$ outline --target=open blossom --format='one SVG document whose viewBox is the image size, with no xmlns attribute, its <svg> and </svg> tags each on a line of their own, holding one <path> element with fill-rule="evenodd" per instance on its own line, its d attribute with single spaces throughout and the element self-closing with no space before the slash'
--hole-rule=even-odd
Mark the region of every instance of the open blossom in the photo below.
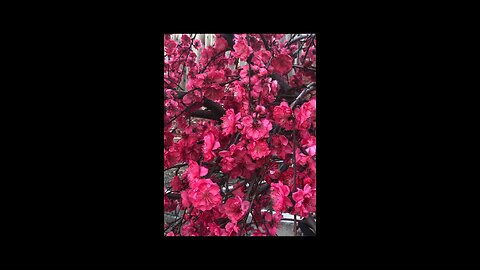
<svg viewBox="0 0 480 270">
<path fill-rule="evenodd" d="M 271 186 L 271 194 L 272 202 L 273 202 L 272 206 L 275 211 L 282 212 L 286 212 L 289 206 L 290 207 L 294 205 L 288 197 L 290 191 L 289 187 L 285 185 L 281 182 L 278 183 L 272 183 Z"/>
<path fill-rule="evenodd" d="M 295 128 L 301 130 L 305 130 L 309 128 L 314 122 L 313 119 L 315 119 L 316 115 L 315 116 L 316 105 L 316 101 L 317 100 L 313 99 L 308 102 L 304 103 L 300 108 L 295 108 Z"/>
<path fill-rule="evenodd" d="M 215 41 L 214 49 L 216 53 L 218 53 L 222 52 L 226 50 L 228 46 L 228 43 L 226 39 L 222 37 L 217 37 Z"/>
<path fill-rule="evenodd" d="M 170 184 L 172 188 L 173 191 L 178 192 L 184 189 L 185 187 L 185 186 L 181 180 L 176 174 L 171 181 Z"/>
<path fill-rule="evenodd" d="M 299 214 L 302 217 L 307 217 L 311 212 L 315 212 L 316 210 L 316 189 L 312 189 L 308 184 L 304 186 L 303 190 L 298 188 L 297 189 L 298 191 L 292 194 L 293 199 L 296 201 L 295 208 L 295 213 Z"/>
<path fill-rule="evenodd" d="M 236 126 L 240 119 L 240 113 L 235 114 L 233 109 L 231 108 L 226 111 L 226 115 L 222 117 L 221 116 L 222 124 L 222 133 L 223 135 L 227 135 L 234 134 L 236 130 Z"/>
<path fill-rule="evenodd" d="M 261 120 L 255 119 L 254 119 L 249 115 L 242 118 L 242 123 L 243 127 L 242 134 L 244 134 L 247 139 L 258 140 L 264 138 L 268 138 L 270 130 L 272 130 L 272 123 L 268 120 L 265 118 L 259 119 Z"/>
<path fill-rule="evenodd" d="M 316 90 L 306 94 L 294 108 L 290 108 L 291 103 L 306 85 L 316 81 L 315 62 L 316 56 L 315 35 L 310 35 L 302 41 L 288 42 L 297 38 L 280 34 L 235 34 L 232 42 L 222 34 L 214 35 L 213 43 L 205 44 L 187 35 L 164 35 L 164 165 L 166 169 L 180 164 L 180 170 L 164 187 L 164 213 L 175 214 L 177 219 L 164 221 L 164 236 L 276 236 L 284 212 L 306 218 L 316 211 L 316 121 Z M 220 115 L 210 101 L 223 108 L 224 113 Z M 274 125 L 279 130 L 273 133 Z M 292 60 L 298 56 L 300 61 Z M 293 90 L 284 93 L 287 88 Z M 207 110 L 201 113 L 197 110 Z"/>
<path fill-rule="evenodd" d="M 255 52 L 252 61 L 255 65 L 262 67 L 269 61 L 271 57 L 271 53 L 267 50 L 259 50 Z"/>
<path fill-rule="evenodd" d="M 264 213 L 265 225 L 268 235 L 273 236 L 277 235 L 276 234 L 276 230 L 279 225 L 280 221 L 281 220 L 283 216 L 280 212 L 277 212 L 272 216 L 268 211 Z"/>
<path fill-rule="evenodd" d="M 239 60 L 246 61 L 248 57 L 253 51 L 253 49 L 249 46 L 248 45 L 246 40 L 242 38 L 238 38 L 240 39 L 235 40 L 235 44 L 233 47 L 234 51 L 232 55 L 241 59 Z"/>
<path fill-rule="evenodd" d="M 293 153 L 293 149 L 289 143 L 288 144 L 288 139 L 283 135 L 273 135 L 272 138 L 272 155 L 276 155 L 282 159 L 286 159 L 286 155 L 289 154 Z"/>
<path fill-rule="evenodd" d="M 247 145 L 248 153 L 251 155 L 252 159 L 257 160 L 270 154 L 270 151 L 268 145 L 265 140 L 260 140 L 258 141 L 252 141 Z"/>
<path fill-rule="evenodd" d="M 220 190 L 219 186 L 211 181 L 211 179 L 198 179 L 193 185 L 191 189 L 188 194 L 188 198 L 194 207 L 200 210 L 205 211 L 209 210 L 217 206 L 221 203 L 222 198 L 220 194 Z"/>
<path fill-rule="evenodd" d="M 196 180 L 201 177 L 206 175 L 208 173 L 208 169 L 202 166 L 199 166 L 199 165 L 196 161 L 190 160 L 189 159 L 188 164 L 189 164 L 187 170 L 186 169 L 187 178 L 190 183 L 190 185 Z"/>
<path fill-rule="evenodd" d="M 170 39 L 166 41 L 165 40 L 164 49 L 164 50 L 167 55 L 171 55 L 173 53 L 175 48 L 176 48 L 177 44 L 174 40 Z"/>
<path fill-rule="evenodd" d="M 230 222 L 225 226 L 226 234 L 225 236 L 237 236 L 239 231 L 239 228 L 237 224 L 235 223 Z"/>
<path fill-rule="evenodd" d="M 227 200 L 224 206 L 225 212 L 228 217 L 232 222 L 236 222 L 242 218 L 246 213 L 250 205 L 250 201 L 243 201 L 241 197 L 239 196 L 235 196 L 237 197 L 230 198 Z"/>
<path fill-rule="evenodd" d="M 292 110 L 291 109 L 287 103 L 288 102 L 281 102 L 280 106 L 275 106 L 273 111 L 273 115 L 272 117 L 275 122 L 276 123 L 287 130 L 292 130 L 293 126 Z"/>
<path fill-rule="evenodd" d="M 203 149 L 204 157 L 205 161 L 211 161 L 217 155 L 212 151 L 217 149 L 220 147 L 220 143 L 215 138 L 213 134 L 214 133 L 208 132 L 204 138 L 204 145 Z"/>
<path fill-rule="evenodd" d="M 274 58 L 271 63 L 271 65 L 274 69 L 277 72 L 283 75 L 284 74 L 289 72 L 292 68 L 292 58 L 287 54 L 281 54 L 279 55 L 274 57 Z"/>
</svg>

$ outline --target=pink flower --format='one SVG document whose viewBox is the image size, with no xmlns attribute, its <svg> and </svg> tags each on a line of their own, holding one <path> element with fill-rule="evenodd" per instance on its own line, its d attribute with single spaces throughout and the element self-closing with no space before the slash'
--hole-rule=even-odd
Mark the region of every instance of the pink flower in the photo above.
<svg viewBox="0 0 480 270">
<path fill-rule="evenodd" d="M 235 196 L 237 197 L 230 198 L 227 200 L 224 206 L 225 212 L 228 217 L 231 221 L 235 223 L 239 220 L 245 215 L 248 210 L 250 203 L 249 201 L 243 201 L 239 196 Z"/>
<path fill-rule="evenodd" d="M 276 234 L 276 230 L 279 225 L 280 221 L 281 220 L 283 216 L 281 213 L 277 212 L 272 216 L 269 212 L 265 212 L 264 216 L 265 222 L 266 220 L 265 227 L 267 230 L 269 236 L 275 236 Z"/>
<path fill-rule="evenodd" d="M 192 222 L 188 222 L 182 227 L 181 231 L 181 235 L 184 236 L 199 236 L 199 234 L 196 229 Z"/>
<path fill-rule="evenodd" d="M 226 232 L 226 236 L 237 236 L 239 231 L 239 228 L 236 223 L 229 222 L 225 227 Z"/>
<path fill-rule="evenodd" d="M 165 235 L 171 237 L 169 236 L 174 236 L 176 235 L 172 232 L 170 232 Z"/>
<path fill-rule="evenodd" d="M 252 141 L 247 145 L 248 153 L 251 155 L 252 159 L 257 160 L 270 154 L 270 151 L 268 145 L 265 140 L 261 140 L 259 141 Z"/>
<path fill-rule="evenodd" d="M 293 206 L 293 204 L 289 198 L 288 197 L 290 190 L 288 186 L 283 185 L 283 184 L 284 183 L 280 182 L 278 183 L 272 183 L 271 186 L 271 196 L 273 204 L 272 206 L 275 211 L 280 212 L 285 212 L 289 209 L 287 208 Z"/>
<path fill-rule="evenodd" d="M 279 180 L 280 181 L 284 184 L 288 186 L 293 192 L 294 174 L 294 169 L 291 167 L 290 166 L 287 170 L 282 173 L 281 174 Z M 301 180 L 297 173 L 296 181 L 296 185 L 297 187 L 301 185 Z"/>
<path fill-rule="evenodd" d="M 236 125 L 239 121 L 241 116 L 240 117 L 240 113 L 235 114 L 233 109 L 231 108 L 226 111 L 226 115 L 222 117 L 221 116 L 222 124 L 222 133 L 223 135 L 227 135 L 234 134 L 236 130 Z"/>
<path fill-rule="evenodd" d="M 242 123 L 243 127 L 242 134 L 244 134 L 247 139 L 258 140 L 262 138 L 268 138 L 270 130 L 272 130 L 272 125 L 270 121 L 265 118 L 264 118 L 260 120 L 254 119 L 249 115 L 242 118 Z"/>
<path fill-rule="evenodd" d="M 176 174 L 171 181 L 170 184 L 172 188 L 173 191 L 178 192 L 184 189 L 184 185 L 181 180 Z"/>
<path fill-rule="evenodd" d="M 228 46 L 228 43 L 225 38 L 221 37 L 218 38 L 217 37 L 215 42 L 214 49 L 217 54 L 218 53 L 222 52 L 226 50 Z"/>
<path fill-rule="evenodd" d="M 271 63 L 275 71 L 282 75 L 289 72 L 292 68 L 292 58 L 287 54 L 281 54 L 276 56 L 275 56 Z"/>
<path fill-rule="evenodd" d="M 293 199 L 296 201 L 295 208 L 295 213 L 297 213 L 302 217 L 306 217 L 311 213 L 316 211 L 316 189 L 312 189 L 309 184 L 308 184 L 304 186 L 303 190 L 298 188 L 297 189 L 298 191 L 292 194 Z"/>
<path fill-rule="evenodd" d="M 283 159 L 286 159 L 286 155 L 289 154 L 293 153 L 293 150 L 291 146 L 288 142 L 288 139 L 283 135 L 273 135 L 272 138 L 272 155 L 275 155 Z"/>
<path fill-rule="evenodd" d="M 207 228 L 209 231 L 211 236 L 221 236 L 225 233 L 225 229 L 221 229 L 215 222 L 209 222 Z"/>
<path fill-rule="evenodd" d="M 202 93 L 201 92 L 197 90 L 194 90 L 189 92 L 183 96 L 182 100 L 185 105 L 189 105 L 193 103 L 201 102 L 203 97 Z"/>
<path fill-rule="evenodd" d="M 287 130 L 292 130 L 293 126 L 292 110 L 286 102 L 281 102 L 280 106 L 276 106 L 274 107 L 272 119 L 280 126 L 286 129 Z"/>
<path fill-rule="evenodd" d="M 215 51 L 213 47 L 209 46 L 203 48 L 200 54 L 200 58 L 199 62 L 202 66 L 206 66 L 206 65 L 215 54 Z"/>
<path fill-rule="evenodd" d="M 170 40 L 165 41 L 164 48 L 164 50 L 167 55 L 171 55 L 176 47 L 177 45 L 177 44 L 174 40 L 168 39 Z"/>
<path fill-rule="evenodd" d="M 300 130 L 304 130 L 309 129 L 313 122 L 314 124 L 316 105 L 316 100 L 314 99 L 308 102 L 304 103 L 300 108 L 295 108 L 295 128 Z"/>
<path fill-rule="evenodd" d="M 259 50 L 254 53 L 254 56 L 252 60 L 253 63 L 258 66 L 265 66 L 265 64 L 269 61 L 271 57 L 271 53 L 269 51 L 265 50 Z"/>
<path fill-rule="evenodd" d="M 215 138 L 213 134 L 214 133 L 208 132 L 204 138 L 204 148 L 203 146 L 204 160 L 207 161 L 211 161 L 217 155 L 212 151 L 217 149 L 220 147 L 220 143 Z"/>
<path fill-rule="evenodd" d="M 224 70 L 215 70 L 208 72 L 208 73 L 205 79 L 205 82 L 203 82 L 207 84 L 218 83 L 222 83 L 225 79 L 225 74 Z"/>
<path fill-rule="evenodd" d="M 187 208 L 191 206 L 191 203 L 188 196 L 188 192 L 189 191 L 185 190 L 181 192 L 180 193 L 182 200 L 182 202 L 181 203 L 184 208 Z"/>
<path fill-rule="evenodd" d="M 219 186 L 211 181 L 211 179 L 200 179 L 193 183 L 192 189 L 189 191 L 188 195 L 189 199 L 194 207 L 200 210 L 205 211 L 209 210 L 217 206 L 221 203 L 222 198 L 220 194 L 220 190 Z"/>
<path fill-rule="evenodd" d="M 208 169 L 202 166 L 199 166 L 199 165 L 196 161 L 190 160 L 188 162 L 189 165 L 186 171 L 187 175 L 188 182 L 189 180 L 190 185 L 199 178 L 206 175 L 208 173 Z"/>
<path fill-rule="evenodd" d="M 246 61 L 248 57 L 253 51 L 253 49 L 249 46 L 248 45 L 246 40 L 242 38 L 236 40 L 234 45 L 233 48 L 234 49 L 233 56 L 240 58 L 241 59 L 239 60 Z"/>
</svg>

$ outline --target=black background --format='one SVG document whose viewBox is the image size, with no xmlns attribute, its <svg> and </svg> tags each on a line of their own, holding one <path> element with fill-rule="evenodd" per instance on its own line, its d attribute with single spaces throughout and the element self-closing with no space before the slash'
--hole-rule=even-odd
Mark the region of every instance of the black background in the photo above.
<svg viewBox="0 0 480 270">
<path fill-rule="evenodd" d="M 41 97 L 42 114 L 32 114 L 32 119 L 41 121 L 40 127 L 31 129 L 37 149 L 31 159 L 36 163 L 34 187 L 38 187 L 41 199 L 33 208 L 37 213 L 32 220 L 35 234 L 48 239 L 58 239 L 62 245 L 84 245 L 92 249 L 145 250 L 149 252 L 163 249 L 194 254 L 202 251 L 212 254 L 222 253 L 226 239 L 191 239 L 163 238 L 162 179 L 162 74 L 163 32 L 180 33 L 278 32 L 317 33 L 317 76 L 318 114 L 317 163 L 318 183 L 317 210 L 318 220 L 317 237 L 306 239 L 279 238 L 275 239 L 251 238 L 236 238 L 231 246 L 246 256 L 257 250 L 285 254 L 302 254 L 322 248 L 333 249 L 349 247 L 361 248 L 366 243 L 374 243 L 378 246 L 390 244 L 417 230 L 419 215 L 412 203 L 419 189 L 413 187 L 414 168 L 421 166 L 413 152 L 419 136 L 415 131 L 420 123 L 414 121 L 417 99 L 407 79 L 417 75 L 403 68 L 411 55 L 397 35 L 384 35 L 385 31 L 397 33 L 397 28 L 372 28 L 351 24 L 334 26 L 321 19 L 320 23 L 304 21 L 298 25 L 277 25 L 269 30 L 266 23 L 249 28 L 244 26 L 236 28 L 213 22 L 196 29 L 194 23 L 182 26 L 170 18 L 162 22 L 125 19 L 121 21 L 109 20 L 91 23 L 87 26 L 81 23 L 42 36 L 48 43 L 34 52 L 41 55 L 34 70 L 39 70 L 37 95 Z M 203 248 L 205 242 L 212 242 L 214 248 Z M 262 241 L 274 244 L 268 247 L 260 246 Z"/>
</svg>

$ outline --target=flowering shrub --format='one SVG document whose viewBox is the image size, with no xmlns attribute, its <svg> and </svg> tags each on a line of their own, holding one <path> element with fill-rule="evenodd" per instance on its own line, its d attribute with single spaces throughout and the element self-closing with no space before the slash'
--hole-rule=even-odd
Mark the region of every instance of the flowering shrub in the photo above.
<svg viewBox="0 0 480 270">
<path fill-rule="evenodd" d="M 316 36 L 312 34 L 297 34 L 286 37 L 282 34 L 217 34 L 213 46 L 206 46 L 194 35 L 182 35 L 178 42 L 166 33 L 164 42 L 164 170 L 175 168 L 175 175 L 164 188 L 164 211 L 176 216 L 175 220 L 164 223 L 164 236 L 275 236 L 284 213 L 295 215 L 298 220 L 316 217 Z M 186 83 L 181 82 L 186 76 Z"/>
</svg>

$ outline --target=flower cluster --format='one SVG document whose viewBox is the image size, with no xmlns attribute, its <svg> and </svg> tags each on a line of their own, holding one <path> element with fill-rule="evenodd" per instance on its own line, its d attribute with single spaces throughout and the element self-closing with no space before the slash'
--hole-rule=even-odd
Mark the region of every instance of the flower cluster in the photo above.
<svg viewBox="0 0 480 270">
<path fill-rule="evenodd" d="M 216 34 L 213 44 L 202 44 L 202 38 L 196 35 L 175 35 L 165 34 L 164 42 L 164 170 L 173 171 L 174 175 L 164 188 L 164 212 L 177 216 L 176 221 L 164 223 L 165 236 L 275 236 L 285 213 L 295 215 L 299 218 L 316 217 L 316 89 L 310 85 L 316 82 L 316 35 L 252 34 Z"/>
</svg>

